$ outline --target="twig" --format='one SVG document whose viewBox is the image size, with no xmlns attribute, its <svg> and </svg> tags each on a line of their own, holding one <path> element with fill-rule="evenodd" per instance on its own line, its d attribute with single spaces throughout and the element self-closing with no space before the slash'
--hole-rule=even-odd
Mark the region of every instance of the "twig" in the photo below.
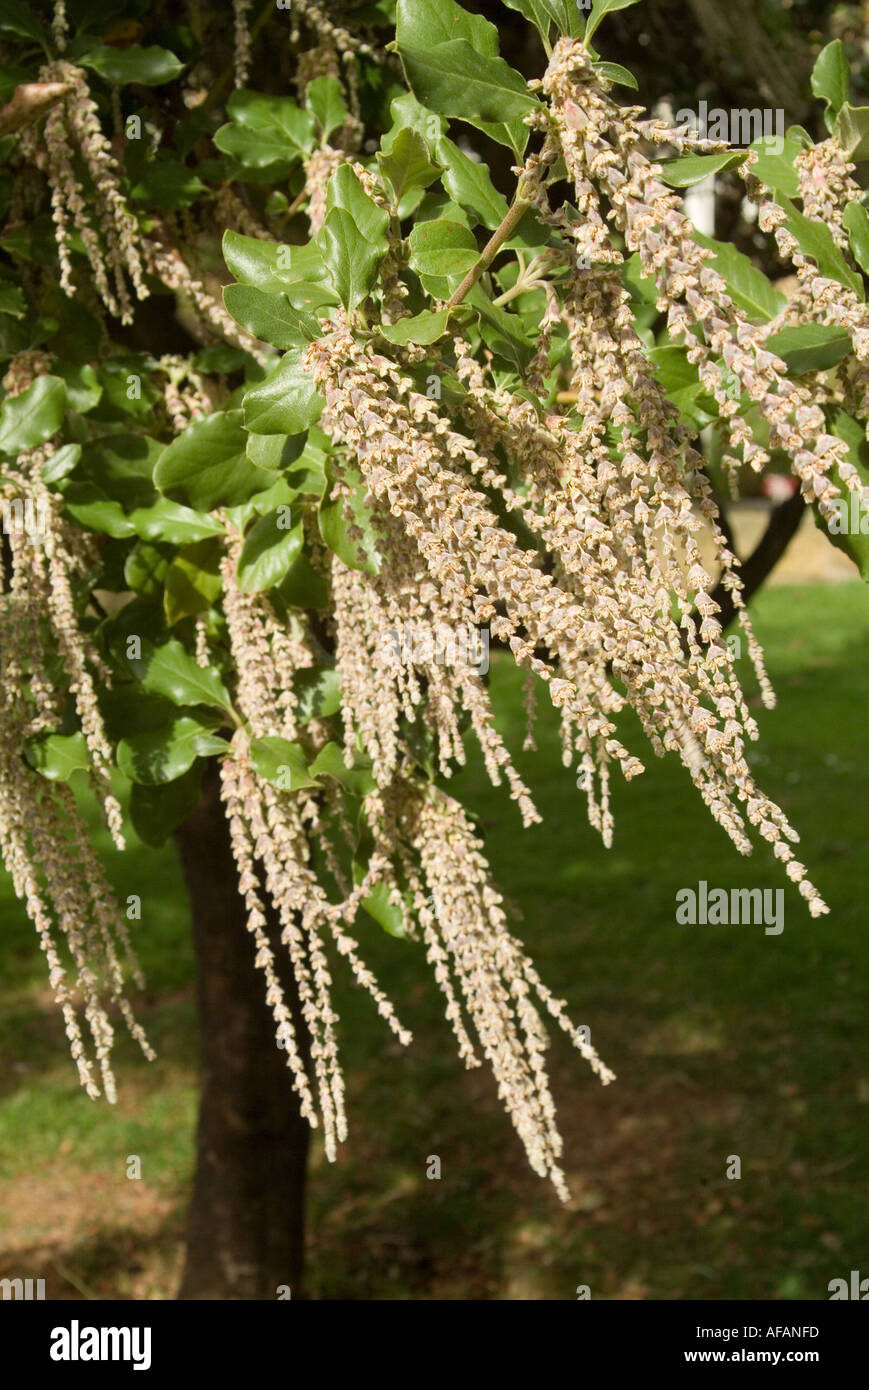
<svg viewBox="0 0 869 1390">
<path fill-rule="evenodd" d="M 447 308 L 452 309 L 460 303 L 492 262 L 506 240 L 510 237 L 527 210 L 533 205 L 518 193 L 507 214 L 486 245 L 477 261 L 451 296 L 447 302 Z"/>
</svg>

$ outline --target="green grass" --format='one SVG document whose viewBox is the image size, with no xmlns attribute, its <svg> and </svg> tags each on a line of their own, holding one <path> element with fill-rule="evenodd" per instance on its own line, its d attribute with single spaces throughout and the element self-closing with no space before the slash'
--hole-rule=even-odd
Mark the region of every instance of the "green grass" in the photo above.
<svg viewBox="0 0 869 1390">
<path fill-rule="evenodd" d="M 554 718 L 541 704 L 537 753 L 516 759 L 535 789 L 544 824 L 523 832 L 514 805 L 485 782 L 475 759 L 454 783 L 481 819 L 497 879 L 525 918 L 519 929 L 543 975 L 619 1076 L 603 1089 L 562 1037 L 553 1039 L 551 1067 L 573 1200 L 566 1209 L 530 1171 L 486 1072 L 461 1070 L 435 987 L 417 949 L 360 922 L 365 954 L 416 1037 L 410 1051 L 400 1049 L 361 993 L 337 971 L 352 1134 L 337 1166 L 315 1153 L 311 1189 L 311 1285 L 324 1298 L 572 1298 L 581 1283 L 597 1298 L 826 1298 L 828 1281 L 868 1262 L 865 1172 L 869 1146 L 865 1018 L 867 965 L 862 863 L 869 819 L 863 788 L 869 684 L 869 596 L 861 585 L 770 589 L 755 604 L 755 620 L 780 701 L 777 711 L 756 710 L 762 737 L 749 754 L 761 785 L 783 806 L 802 835 L 801 856 L 833 911 L 814 922 L 764 846 L 744 860 L 712 821 L 677 762 L 646 757 L 636 723 L 625 720 L 626 740 L 643 758 L 648 771 L 630 785 L 615 783 L 616 844 L 606 852 L 587 824 L 582 796 L 560 763 Z M 148 1067 L 126 1048 L 119 1062 L 120 1100 L 114 1111 L 79 1094 L 28 926 L 3 880 L 0 1172 L 11 1191 L 36 1174 L 49 1200 L 58 1184 L 149 1189 L 155 1205 L 140 1222 L 134 1209 L 109 1213 L 101 1225 L 40 1219 L 7 1203 L 10 1249 L 53 1249 L 65 1270 L 101 1296 L 171 1296 L 184 1201 L 190 1180 L 195 1099 L 195 1035 L 183 893 L 174 854 L 138 849 L 108 858 L 120 891 L 144 899 L 137 941 L 150 983 L 145 1015 L 161 1061 Z M 785 931 L 769 938 L 760 926 L 679 926 L 674 895 L 702 879 L 721 887 L 785 888 Z M 495 662 L 492 678 L 511 749 L 522 746 L 521 689 L 512 667 Z M 127 1184 L 122 1164 L 128 1153 L 142 1154 L 145 1183 Z M 741 1158 L 742 1180 L 724 1177 L 729 1154 Z M 426 1160 L 441 1157 L 442 1180 L 426 1180 Z"/>
</svg>

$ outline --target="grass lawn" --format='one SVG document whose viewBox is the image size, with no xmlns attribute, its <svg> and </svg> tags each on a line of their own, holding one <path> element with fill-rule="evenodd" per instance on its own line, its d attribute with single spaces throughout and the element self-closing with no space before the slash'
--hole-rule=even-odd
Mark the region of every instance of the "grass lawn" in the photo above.
<svg viewBox="0 0 869 1390">
<path fill-rule="evenodd" d="M 319 1298 L 573 1298 L 587 1284 L 594 1299 L 826 1299 L 829 1279 L 869 1269 L 869 1055 L 866 1044 L 868 946 L 861 863 L 869 832 L 864 780 L 869 698 L 869 593 L 860 584 L 768 590 L 755 603 L 754 614 L 780 704 L 773 713 L 756 706 L 762 738 L 749 755 L 762 784 L 802 832 L 801 856 L 833 911 L 814 922 L 764 847 L 743 860 L 712 821 L 677 762 L 646 757 L 637 725 L 625 720 L 626 739 L 647 765 L 643 778 L 615 785 L 616 844 L 606 852 L 586 822 L 584 800 L 560 762 L 553 711 L 541 708 L 537 755 L 518 755 L 545 821 L 525 832 L 511 803 L 484 781 L 475 760 L 455 783 L 481 818 L 498 881 L 524 914 L 520 930 L 546 982 L 563 997 L 619 1080 L 603 1089 L 563 1036 L 553 1037 L 551 1068 L 573 1201 L 566 1208 L 530 1170 L 485 1070 L 463 1072 L 420 950 L 360 921 L 365 953 L 416 1037 L 410 1050 L 400 1048 L 363 995 L 338 971 L 351 1135 L 338 1164 L 328 1165 L 315 1145 L 311 1186 L 310 1285 Z M 143 897 L 137 942 L 150 985 L 142 1015 L 161 1057 L 149 1066 L 121 1043 L 118 1107 L 91 1102 L 79 1090 L 30 928 L 4 877 L 0 877 L 0 1275 L 45 1276 L 48 1297 L 171 1297 L 178 1273 L 196 1104 L 196 1042 L 185 900 L 175 855 L 139 847 L 106 856 L 120 893 Z M 784 932 L 768 937 L 761 926 L 681 926 L 675 922 L 675 893 L 705 878 L 711 887 L 785 888 Z M 522 747 L 521 686 L 509 664 L 495 662 L 492 676 L 512 749 Z M 143 1181 L 126 1179 L 127 1156 L 141 1156 Z M 441 1158 L 441 1181 L 425 1178 L 429 1155 Z M 732 1155 L 741 1160 L 741 1180 L 725 1176 Z"/>
</svg>

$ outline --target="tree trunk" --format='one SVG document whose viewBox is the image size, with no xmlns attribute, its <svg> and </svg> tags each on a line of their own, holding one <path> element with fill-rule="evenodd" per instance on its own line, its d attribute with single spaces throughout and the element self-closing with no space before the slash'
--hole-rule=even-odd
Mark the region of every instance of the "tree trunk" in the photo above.
<svg viewBox="0 0 869 1390">
<path fill-rule="evenodd" d="M 248 933 L 215 769 L 208 767 L 198 808 L 175 833 L 190 896 L 196 964 L 201 1056 L 201 1090 L 195 1180 L 189 1216 L 186 1259 L 179 1295 L 180 1299 L 257 1300 L 299 1296 L 303 1262 L 306 1167 L 310 1126 L 301 1116 L 283 1053 L 277 1046 L 261 973 L 255 968 L 253 942 Z M 286 959 L 275 921 L 268 928 L 278 962 Z M 292 1008 L 295 993 L 289 972 L 281 976 Z"/>
</svg>

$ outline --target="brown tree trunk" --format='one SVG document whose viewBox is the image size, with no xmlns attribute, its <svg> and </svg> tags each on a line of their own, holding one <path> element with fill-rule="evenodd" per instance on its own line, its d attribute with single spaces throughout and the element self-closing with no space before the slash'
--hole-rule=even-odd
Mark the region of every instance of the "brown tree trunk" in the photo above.
<svg viewBox="0 0 869 1390">
<path fill-rule="evenodd" d="M 300 1114 L 283 1053 L 277 1046 L 260 970 L 255 969 L 253 942 L 248 933 L 215 771 L 209 766 L 199 807 L 175 833 L 190 896 L 196 964 L 201 1054 L 201 1089 L 195 1180 L 188 1220 L 188 1245 L 179 1298 L 193 1300 L 274 1300 L 282 1286 L 289 1286 L 292 1298 L 299 1297 L 303 1262 L 306 1171 L 309 1127 Z M 275 922 L 268 925 L 277 960 L 285 958 Z M 283 978 L 288 1000 L 293 1001 L 292 979 Z"/>
</svg>

